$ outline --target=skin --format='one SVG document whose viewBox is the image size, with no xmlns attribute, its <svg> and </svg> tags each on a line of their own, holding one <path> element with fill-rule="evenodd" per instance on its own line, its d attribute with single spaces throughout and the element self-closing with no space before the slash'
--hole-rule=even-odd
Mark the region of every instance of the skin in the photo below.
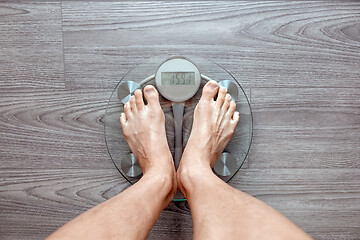
<svg viewBox="0 0 360 240">
<path fill-rule="evenodd" d="M 235 111 L 236 107 L 229 94 L 226 93 L 226 88 L 220 88 L 215 81 L 210 81 L 203 87 L 203 94 L 194 112 L 194 120 L 191 135 L 184 151 L 178 171 L 176 172 L 166 138 L 165 123 L 165 118 L 158 99 L 158 93 L 153 86 L 145 86 L 144 95 L 148 103 L 144 104 L 141 90 L 136 90 L 130 100 L 124 107 L 124 112 L 120 117 L 120 121 L 126 141 L 139 163 L 143 171 L 143 177 L 135 184 L 123 192 L 77 217 L 52 234 L 48 239 L 145 239 L 162 211 L 172 199 L 178 187 L 188 200 L 193 218 L 194 230 L 194 239 L 311 239 L 308 235 L 271 207 L 247 194 L 231 187 L 218 178 L 211 170 L 214 163 L 230 140 L 239 120 L 239 113 Z"/>
</svg>

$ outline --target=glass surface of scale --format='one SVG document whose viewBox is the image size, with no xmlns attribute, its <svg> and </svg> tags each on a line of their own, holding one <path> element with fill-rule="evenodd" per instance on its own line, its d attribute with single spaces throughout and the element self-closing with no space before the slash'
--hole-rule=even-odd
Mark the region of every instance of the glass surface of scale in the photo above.
<svg viewBox="0 0 360 240">
<path fill-rule="evenodd" d="M 128 81 L 134 81 L 139 83 L 155 73 L 159 67 L 170 56 L 158 56 L 138 65 L 128 72 L 117 84 L 109 99 L 104 117 L 104 130 L 106 146 L 112 161 L 117 169 L 126 180 L 131 184 L 135 183 L 143 176 L 129 172 L 123 172 L 124 159 L 128 158 L 130 162 L 135 160 L 128 157 L 131 152 L 127 144 L 123 135 L 119 119 L 120 114 L 123 110 L 124 104 L 118 96 L 118 89 L 121 84 Z M 240 119 L 232 139 L 224 150 L 224 156 L 229 155 L 235 160 L 236 169 L 226 176 L 222 176 L 218 175 L 223 181 L 228 182 L 234 177 L 243 164 L 249 152 L 252 140 L 253 126 L 252 113 L 248 99 L 244 91 L 237 80 L 227 71 L 217 64 L 206 59 L 194 56 L 184 56 L 188 59 L 195 63 L 200 72 L 209 78 L 220 82 L 226 80 L 234 83 L 237 88 L 236 96 L 231 95 L 237 106 L 237 110 L 240 114 Z M 201 79 L 197 92 L 189 99 L 185 103 L 182 132 L 182 150 L 183 150 L 190 135 L 192 125 L 194 109 L 200 98 L 203 86 L 206 84 L 207 80 Z M 172 108 L 172 102 L 160 94 L 159 98 L 161 106 L 164 112 L 167 135 L 170 150 L 174 158 L 175 150 L 175 123 Z M 169 71 L 164 79 L 166 84 L 182 84 L 181 80 L 185 84 L 192 85 L 192 71 L 186 71 L 184 75 L 176 76 L 180 71 Z M 140 86 L 142 91 L 146 85 L 152 85 L 156 87 L 155 78 Z M 228 171 L 220 158 L 217 162 L 217 166 L 224 167 L 224 172 Z M 173 201 L 182 201 L 187 200 L 180 196 L 176 195 Z M 139 166 L 135 166 L 135 170 L 139 172 Z"/>
</svg>

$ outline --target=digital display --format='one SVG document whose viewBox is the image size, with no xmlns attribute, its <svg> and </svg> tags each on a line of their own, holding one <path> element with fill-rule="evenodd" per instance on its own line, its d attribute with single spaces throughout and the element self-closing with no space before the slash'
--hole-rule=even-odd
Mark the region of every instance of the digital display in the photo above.
<svg viewBox="0 0 360 240">
<path fill-rule="evenodd" d="M 195 85 L 195 72 L 161 72 L 161 84 L 164 85 Z"/>
</svg>

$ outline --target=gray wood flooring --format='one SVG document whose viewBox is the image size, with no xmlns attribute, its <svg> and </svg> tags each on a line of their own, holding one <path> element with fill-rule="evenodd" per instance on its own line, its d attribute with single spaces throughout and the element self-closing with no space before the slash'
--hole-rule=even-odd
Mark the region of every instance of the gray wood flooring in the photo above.
<svg viewBox="0 0 360 240">
<path fill-rule="evenodd" d="M 230 184 L 264 201 L 284 214 L 316 239 L 360 239 L 360 3 L 356 1 L 264 1 L 260 2 L 216 1 L 145 1 L 101 2 L 73 1 L 29 2 L 25 1 L 0 1 L 0 239 L 42 239 L 75 216 L 124 190 L 128 185 L 113 166 L 104 144 L 103 119 L 107 101 L 116 84 L 126 72 L 146 59 L 159 54 L 190 54 L 208 58 L 220 64 L 238 79 L 250 97 L 254 118 L 254 138 L 248 161 Z M 191 215 L 187 205 L 171 203 L 152 230 L 149 239 L 192 239 Z"/>
</svg>

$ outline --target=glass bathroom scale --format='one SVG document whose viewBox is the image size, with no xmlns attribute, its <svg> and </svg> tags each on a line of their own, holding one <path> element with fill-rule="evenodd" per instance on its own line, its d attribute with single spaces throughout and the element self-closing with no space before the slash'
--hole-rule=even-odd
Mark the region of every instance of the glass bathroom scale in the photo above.
<svg viewBox="0 0 360 240">
<path fill-rule="evenodd" d="M 194 56 L 156 56 L 133 68 L 118 82 L 109 99 L 104 117 L 104 129 L 106 146 L 112 161 L 119 172 L 130 184 L 136 183 L 142 176 L 141 168 L 129 148 L 123 135 L 119 119 L 124 105 L 135 90 L 139 89 L 143 90 L 146 85 L 152 85 L 158 89 L 160 104 L 164 112 L 168 144 L 177 167 L 183 151 L 190 135 L 193 119 L 193 112 L 201 96 L 203 86 L 210 80 L 214 80 L 228 89 L 228 92 L 236 103 L 236 109 L 240 114 L 240 119 L 232 139 L 214 165 L 213 170 L 215 174 L 225 182 L 229 182 L 240 169 L 248 155 L 252 141 L 253 129 L 252 113 L 248 99 L 238 80 L 219 65 L 209 60 Z M 182 193 L 177 193 L 172 201 L 186 201 Z"/>
</svg>

